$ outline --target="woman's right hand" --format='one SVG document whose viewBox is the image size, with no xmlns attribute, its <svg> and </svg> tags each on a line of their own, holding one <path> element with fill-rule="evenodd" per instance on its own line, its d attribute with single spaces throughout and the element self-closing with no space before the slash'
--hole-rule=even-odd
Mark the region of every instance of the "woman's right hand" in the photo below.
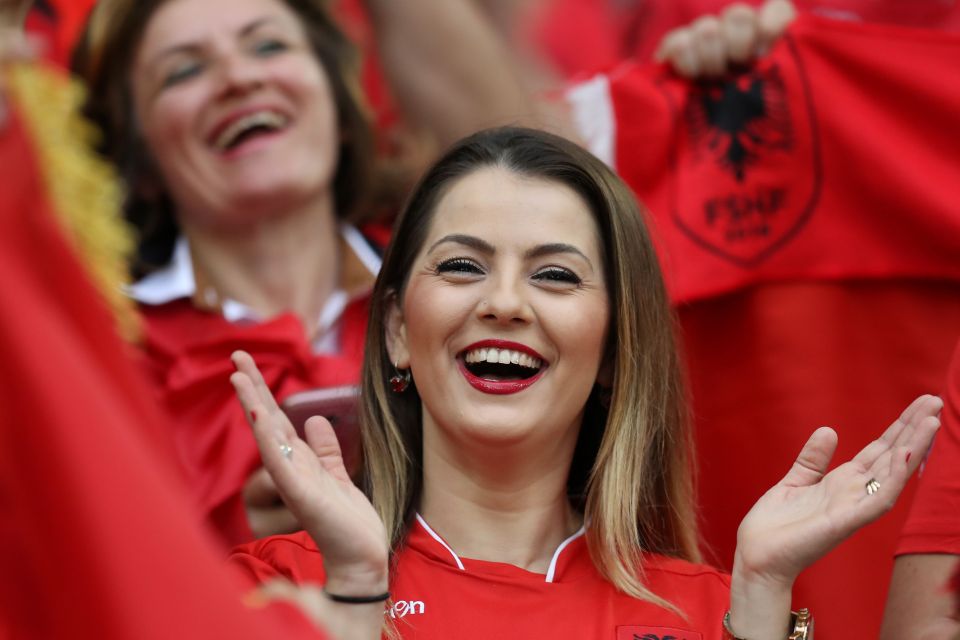
<svg viewBox="0 0 960 640">
<path fill-rule="evenodd" d="M 337 438 L 329 422 L 321 417 L 310 418 L 306 424 L 306 441 L 299 438 L 294 428 L 278 405 L 249 354 L 238 350 L 231 358 L 238 371 L 231 376 L 231 381 L 252 427 L 265 467 L 273 479 L 284 501 L 316 543 L 323 557 L 329 592 L 347 596 L 368 596 L 386 592 L 388 585 L 388 542 L 384 526 L 369 500 L 352 482 L 345 468 Z"/>
</svg>

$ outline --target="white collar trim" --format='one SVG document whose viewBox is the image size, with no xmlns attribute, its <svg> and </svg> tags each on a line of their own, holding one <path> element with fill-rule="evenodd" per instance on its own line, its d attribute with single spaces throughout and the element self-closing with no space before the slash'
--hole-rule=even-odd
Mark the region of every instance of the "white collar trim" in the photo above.
<svg viewBox="0 0 960 640">
<path fill-rule="evenodd" d="M 170 262 L 163 268 L 126 287 L 126 294 L 139 303 L 146 305 L 162 305 L 179 299 L 193 297 L 196 292 L 196 282 L 188 244 L 186 237 L 180 236 L 176 241 Z M 341 224 L 339 232 L 364 266 L 375 276 L 381 267 L 381 259 L 356 228 L 347 224 Z M 317 324 L 323 329 L 330 327 L 340 316 L 349 301 L 346 291 L 337 290 L 331 295 L 320 316 Z M 222 315 L 230 322 L 241 320 L 259 320 L 257 314 L 247 306 L 231 299 L 222 301 Z"/>
<path fill-rule="evenodd" d="M 419 513 L 415 515 L 417 520 L 427 533 L 446 549 L 451 555 L 459 569 L 463 571 L 465 570 L 463 563 L 459 557 L 449 546 L 426 522 Z"/>
<path fill-rule="evenodd" d="M 126 294 L 137 302 L 147 305 L 158 305 L 167 303 L 181 298 L 192 297 L 196 291 L 196 286 L 193 268 L 189 253 L 189 247 L 185 237 L 180 236 L 176 241 L 170 261 L 166 266 L 127 286 Z"/>
<path fill-rule="evenodd" d="M 572 542 L 585 534 L 585 526 L 581 526 L 580 529 L 563 541 L 555 551 L 552 558 L 544 582 L 553 583 L 555 578 L 556 568 L 559 558 L 564 549 Z M 418 512 L 416 516 L 417 521 L 428 534 L 447 550 L 460 570 L 465 571 L 465 568 L 460 558 L 444 540 L 430 527 Z"/>
<path fill-rule="evenodd" d="M 545 582 L 552 583 L 554 580 L 557 562 L 563 550 L 572 542 L 585 534 L 585 527 L 581 526 L 579 530 L 563 541 L 556 550 L 552 558 L 545 578 Z"/>
</svg>

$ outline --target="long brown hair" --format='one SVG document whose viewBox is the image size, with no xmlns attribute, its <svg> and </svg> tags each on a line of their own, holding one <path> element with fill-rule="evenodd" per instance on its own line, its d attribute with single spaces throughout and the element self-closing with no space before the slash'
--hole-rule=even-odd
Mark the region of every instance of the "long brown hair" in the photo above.
<svg viewBox="0 0 960 640">
<path fill-rule="evenodd" d="M 166 193 L 146 193 L 139 187 L 149 178 L 156 184 L 154 167 L 134 115 L 130 78 L 132 61 L 152 15 L 168 0 L 98 0 L 71 60 L 73 71 L 87 83 L 88 94 L 83 113 L 102 130 L 102 138 L 98 151 L 116 165 L 128 189 L 124 213 L 139 232 L 138 258 L 134 266 L 135 275 L 140 276 L 164 264 L 169 260 L 178 231 L 173 203 Z M 373 136 L 367 109 L 359 83 L 359 57 L 357 51 L 332 18 L 324 0 L 283 0 L 301 20 L 314 53 L 329 77 L 336 103 L 341 139 L 337 169 L 333 180 L 334 199 L 338 216 L 351 219 L 361 210 L 362 198 L 368 191 L 373 165 Z"/>
<path fill-rule="evenodd" d="M 403 394 L 392 393 L 387 382 L 392 372 L 385 332 L 389 308 L 401 300 L 415 258 L 424 242 L 439 200 L 460 178 L 482 167 L 496 166 L 526 177 L 558 182 L 576 191 L 589 206 L 601 234 L 611 310 L 606 359 L 613 371 L 612 389 L 595 391 L 587 403 L 568 479 L 570 503 L 584 512 L 591 555 L 600 573 L 624 592 L 674 608 L 643 585 L 641 553 L 646 551 L 699 561 L 692 489 L 691 449 L 680 366 L 674 336 L 674 323 L 653 246 L 640 209 L 627 187 L 597 158 L 565 139 L 539 131 L 509 127 L 482 131 L 456 144 L 423 177 L 397 221 L 373 295 L 363 371 L 363 433 L 366 486 L 396 549 L 403 539 L 418 506 L 422 480 L 421 401 L 414 384 Z"/>
</svg>

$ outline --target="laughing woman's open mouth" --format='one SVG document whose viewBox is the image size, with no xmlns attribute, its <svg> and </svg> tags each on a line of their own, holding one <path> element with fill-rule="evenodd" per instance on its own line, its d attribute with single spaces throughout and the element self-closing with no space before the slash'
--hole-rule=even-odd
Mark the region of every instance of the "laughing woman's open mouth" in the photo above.
<svg viewBox="0 0 960 640">
<path fill-rule="evenodd" d="M 544 358 L 528 347 L 517 343 L 495 340 L 486 340 L 472 345 L 460 353 L 457 358 L 460 369 L 469 384 L 482 392 L 494 394 L 509 394 L 521 391 L 535 383 L 546 369 L 547 365 Z"/>
</svg>

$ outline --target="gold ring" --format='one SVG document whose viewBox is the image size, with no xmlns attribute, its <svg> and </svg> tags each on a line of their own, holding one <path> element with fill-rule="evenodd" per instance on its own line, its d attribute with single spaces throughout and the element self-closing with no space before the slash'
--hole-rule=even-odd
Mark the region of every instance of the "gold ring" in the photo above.
<svg viewBox="0 0 960 640">
<path fill-rule="evenodd" d="M 873 495 L 877 493 L 880 489 L 880 484 L 875 478 L 871 478 L 865 485 L 866 491 L 868 495 Z"/>
</svg>

